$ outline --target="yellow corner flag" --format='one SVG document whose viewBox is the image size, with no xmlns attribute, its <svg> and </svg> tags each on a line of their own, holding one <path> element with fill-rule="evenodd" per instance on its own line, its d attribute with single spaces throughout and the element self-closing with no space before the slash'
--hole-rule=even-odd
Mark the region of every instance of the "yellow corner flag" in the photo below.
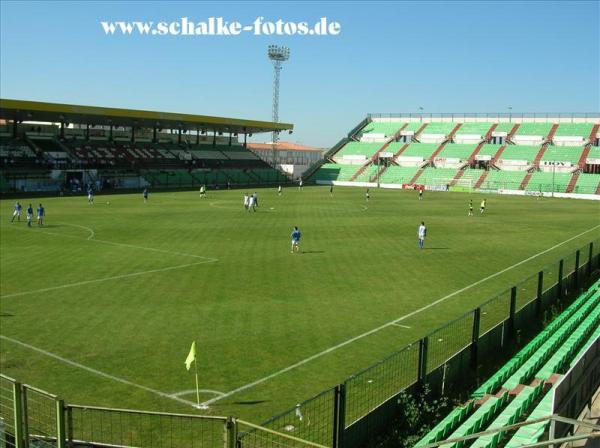
<svg viewBox="0 0 600 448">
<path fill-rule="evenodd" d="M 191 345 L 189 353 L 185 361 L 186 369 L 189 371 L 191 367 L 192 362 L 196 362 L 196 343 L 194 340 Z"/>
</svg>

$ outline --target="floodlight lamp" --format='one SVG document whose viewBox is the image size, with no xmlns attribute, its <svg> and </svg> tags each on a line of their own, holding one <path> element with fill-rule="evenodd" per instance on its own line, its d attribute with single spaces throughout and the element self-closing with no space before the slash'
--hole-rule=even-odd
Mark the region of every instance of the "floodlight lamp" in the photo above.
<svg viewBox="0 0 600 448">
<path fill-rule="evenodd" d="M 288 47 L 275 45 L 268 45 L 268 56 L 270 60 L 277 61 L 285 61 L 289 59 L 290 54 L 290 50 Z"/>
</svg>

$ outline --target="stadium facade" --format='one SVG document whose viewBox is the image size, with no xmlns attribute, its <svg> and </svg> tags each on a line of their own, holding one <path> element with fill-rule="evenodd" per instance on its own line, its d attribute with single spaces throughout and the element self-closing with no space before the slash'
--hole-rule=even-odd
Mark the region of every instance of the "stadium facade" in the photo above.
<svg viewBox="0 0 600 448">
<path fill-rule="evenodd" d="M 434 190 L 499 192 L 504 194 L 543 195 L 596 199 L 600 198 L 600 114 L 369 114 L 329 151 L 323 164 L 314 171 L 313 178 L 320 184 L 329 184 L 392 188 L 421 188 Z"/>
<path fill-rule="evenodd" d="M 193 188 L 205 185 L 210 188 L 221 188 L 226 186 L 279 184 L 289 181 L 288 177 L 265 162 L 247 147 L 247 137 L 261 133 L 292 131 L 292 124 L 207 116 L 84 106 L 2 99 L 0 103 L 0 192 L 5 193 L 36 192 L 45 194 L 77 190 L 89 183 L 99 190 L 133 189 L 150 187 L 155 189 L 176 188 Z"/>
</svg>

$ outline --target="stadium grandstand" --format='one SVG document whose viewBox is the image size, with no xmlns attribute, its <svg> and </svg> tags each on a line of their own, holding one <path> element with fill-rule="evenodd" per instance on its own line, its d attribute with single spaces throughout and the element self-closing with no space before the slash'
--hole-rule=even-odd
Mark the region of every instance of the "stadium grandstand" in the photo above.
<svg viewBox="0 0 600 448">
<path fill-rule="evenodd" d="M 420 188 L 436 190 L 497 192 L 510 194 L 545 195 L 568 197 L 590 198 L 600 196 L 600 115 L 530 114 L 443 114 L 426 116 L 411 114 L 386 115 L 370 114 L 328 152 L 324 160 L 309 172 L 318 184 L 377 186 L 385 188 Z"/>
<path fill-rule="evenodd" d="M 0 189 L 1 193 L 80 191 L 85 184 L 91 184 L 98 190 L 141 189 L 195 188 L 204 185 L 208 188 L 217 188 L 253 185 L 275 185 L 288 182 L 290 178 L 264 161 L 248 148 L 247 138 L 260 133 L 290 131 L 294 128 L 292 124 L 195 115 L 97 107 L 2 99 L 0 103 Z"/>
</svg>

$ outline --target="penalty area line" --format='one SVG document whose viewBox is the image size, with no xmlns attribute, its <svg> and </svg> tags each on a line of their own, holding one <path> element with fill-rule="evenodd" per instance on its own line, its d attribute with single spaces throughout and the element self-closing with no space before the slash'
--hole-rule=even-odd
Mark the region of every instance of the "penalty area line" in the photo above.
<svg viewBox="0 0 600 448">
<path fill-rule="evenodd" d="M 136 383 L 126 379 L 115 376 L 99 370 L 95 369 L 40 348 L 34 346 L 4 335 L 0 335 L 0 339 L 19 345 L 30 350 L 54 359 L 61 362 L 88 372 L 101 377 L 133 387 L 140 389 L 158 396 L 176 401 L 187 405 L 196 406 L 194 402 L 181 398 L 177 395 L 171 395 L 155 389 L 142 385 Z"/>
<path fill-rule="evenodd" d="M 295 363 L 289 366 L 274 372 L 266 376 L 232 390 L 221 396 L 206 401 L 201 405 L 209 405 L 220 400 L 256 386 L 304 365 L 312 361 L 350 344 L 369 336 L 418 314 L 470 289 L 526 263 L 559 247 L 584 235 L 596 229 L 600 228 L 600 224 L 593 227 L 523 260 L 449 294 L 433 302 L 400 317 L 340 343 Z"/>
<path fill-rule="evenodd" d="M 83 281 L 44 288 L 3 295 L 0 298 L 3 299 L 23 296 L 38 293 L 51 291 L 68 288 L 76 287 L 90 284 L 103 282 L 113 280 L 117 280 L 149 274 L 162 272 L 194 266 L 218 261 L 219 260 L 209 260 L 167 267 L 119 275 L 90 280 Z"/>
</svg>

